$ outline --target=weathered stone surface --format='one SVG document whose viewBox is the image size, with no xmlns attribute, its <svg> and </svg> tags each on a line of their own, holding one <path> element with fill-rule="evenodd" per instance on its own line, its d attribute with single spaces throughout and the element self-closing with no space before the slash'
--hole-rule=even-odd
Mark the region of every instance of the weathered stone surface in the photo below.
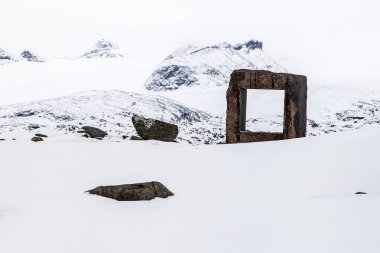
<svg viewBox="0 0 380 253">
<path fill-rule="evenodd" d="M 133 115 L 132 122 L 139 136 L 147 140 L 155 140 L 171 142 L 175 141 L 178 134 L 178 126 L 158 120 L 146 118 L 137 115 Z"/>
<path fill-rule="evenodd" d="M 103 138 L 107 135 L 107 133 L 100 129 L 93 127 L 87 126 L 86 126 L 82 127 L 82 128 L 86 134 L 87 134 L 92 138 L 102 139 Z"/>
<path fill-rule="evenodd" d="M 88 191 L 88 193 L 97 195 L 113 199 L 120 201 L 134 201 L 151 200 L 157 197 L 160 198 L 166 198 L 175 195 L 170 191 L 162 184 L 158 182 L 146 182 L 148 183 L 129 184 L 113 186 L 100 186 Z"/>
<path fill-rule="evenodd" d="M 36 136 L 32 138 L 31 141 L 36 142 L 44 141 L 43 140 L 43 138 L 41 137 Z"/>
<path fill-rule="evenodd" d="M 307 80 L 305 76 L 281 73 L 274 73 L 269 71 L 257 70 L 235 70 L 231 75 L 230 83 L 227 92 L 227 106 L 226 129 L 226 143 L 254 142 L 278 140 L 305 137 L 306 133 L 307 115 Z M 246 121 L 247 89 L 258 89 L 281 90 L 285 90 L 284 122 L 283 133 L 257 133 L 246 131 L 245 125 Z"/>
</svg>

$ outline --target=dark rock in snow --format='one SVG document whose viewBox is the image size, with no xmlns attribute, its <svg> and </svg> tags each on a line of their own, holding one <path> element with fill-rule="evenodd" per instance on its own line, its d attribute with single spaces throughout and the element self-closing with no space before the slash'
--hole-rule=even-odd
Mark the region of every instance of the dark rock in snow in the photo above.
<svg viewBox="0 0 380 253">
<path fill-rule="evenodd" d="M 36 134 L 35 135 L 35 136 L 40 137 L 46 138 L 49 136 L 42 134 L 38 133 Z"/>
<path fill-rule="evenodd" d="M 86 135 L 87 134 L 92 138 L 100 138 L 100 139 L 104 138 L 107 134 L 107 133 L 100 129 L 93 127 L 87 126 L 85 126 L 81 128 L 85 131 Z"/>
<path fill-rule="evenodd" d="M 113 186 L 100 186 L 88 191 L 88 193 L 97 195 L 113 199 L 120 201 L 134 201 L 151 200 L 157 197 L 162 198 L 166 198 L 175 195 L 167 189 L 164 185 L 158 182 L 146 182 L 148 183 L 129 184 Z"/>
<path fill-rule="evenodd" d="M 171 142 L 175 141 L 178 134 L 178 126 L 176 125 L 157 120 L 153 119 L 145 118 L 137 115 L 133 115 L 132 122 L 139 136 L 147 140 L 155 140 Z"/>
<path fill-rule="evenodd" d="M 143 138 L 136 136 L 131 136 L 130 140 L 145 140 Z"/>
<path fill-rule="evenodd" d="M 39 142 L 43 141 L 43 138 L 41 137 L 36 136 L 32 138 L 31 141 L 35 142 Z"/>
</svg>

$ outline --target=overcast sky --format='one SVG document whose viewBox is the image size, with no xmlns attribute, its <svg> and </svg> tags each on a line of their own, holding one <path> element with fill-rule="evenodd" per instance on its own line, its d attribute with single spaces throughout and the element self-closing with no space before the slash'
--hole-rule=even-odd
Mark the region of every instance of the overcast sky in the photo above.
<svg viewBox="0 0 380 253">
<path fill-rule="evenodd" d="M 188 1 L 166 0 L 141 0 L 137 1 L 117 0 L 0 0 L 0 48 L 15 54 L 24 49 L 30 49 L 48 56 L 76 56 L 87 50 L 100 38 L 107 38 L 116 42 L 133 58 L 138 56 L 150 63 L 157 63 L 177 47 L 188 43 L 207 44 L 225 41 L 234 43 L 254 39 L 263 41 L 265 51 L 294 73 L 305 74 L 315 80 L 358 81 L 380 81 L 380 38 L 379 31 L 380 19 L 379 10 L 380 4 L 374 0 L 320 0 L 316 1 L 296 0 L 214 0 L 194 0 Z"/>
</svg>

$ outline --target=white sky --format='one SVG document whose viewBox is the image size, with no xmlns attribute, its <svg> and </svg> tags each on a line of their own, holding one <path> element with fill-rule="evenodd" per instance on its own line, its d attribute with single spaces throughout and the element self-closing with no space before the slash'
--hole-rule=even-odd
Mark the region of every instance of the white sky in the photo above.
<svg viewBox="0 0 380 253">
<path fill-rule="evenodd" d="M 87 50 L 100 38 L 107 38 L 116 42 L 133 58 L 140 56 L 144 61 L 158 63 L 168 54 L 179 46 L 188 43 L 208 44 L 226 41 L 234 43 L 254 38 L 264 42 L 264 50 L 294 73 L 305 74 L 310 78 L 321 81 L 357 81 L 374 82 L 380 79 L 380 38 L 379 31 L 380 17 L 378 13 L 380 2 L 373 0 L 320 0 L 316 1 L 296 0 L 279 1 L 273 0 L 194 0 L 190 1 L 162 0 L 141 0 L 137 1 L 119 0 L 28 0 L 0 0 L 0 48 L 16 54 L 23 49 L 30 49 L 48 56 L 76 56 Z"/>
</svg>

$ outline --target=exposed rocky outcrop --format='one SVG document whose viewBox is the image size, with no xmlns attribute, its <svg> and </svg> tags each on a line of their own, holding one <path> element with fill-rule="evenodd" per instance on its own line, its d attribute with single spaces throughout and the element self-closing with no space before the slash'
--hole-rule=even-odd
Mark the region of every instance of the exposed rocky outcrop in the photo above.
<svg viewBox="0 0 380 253">
<path fill-rule="evenodd" d="M 34 53 L 28 50 L 25 50 L 20 54 L 22 58 L 28 61 L 33 62 L 44 62 L 44 60 L 40 57 L 38 56 Z"/>
<path fill-rule="evenodd" d="M 134 201 L 151 200 L 155 198 L 165 198 L 175 195 L 170 191 L 162 184 L 158 182 L 149 182 L 147 183 L 129 184 L 113 186 L 100 186 L 88 191 L 88 193 L 97 195 L 108 198 L 114 199 L 120 201 Z"/>
<path fill-rule="evenodd" d="M 146 140 L 156 140 L 170 142 L 174 142 L 178 135 L 178 126 L 173 124 L 168 123 L 158 120 L 146 118 L 137 115 L 133 115 L 132 120 L 134 126 L 139 136 Z"/>
<path fill-rule="evenodd" d="M 0 50 L 0 65 L 4 64 L 18 61 L 18 59 L 7 52 L 1 49 Z"/>
<path fill-rule="evenodd" d="M 120 51 L 118 45 L 110 41 L 104 39 L 100 39 L 102 40 L 97 41 L 93 48 L 88 52 L 84 53 L 80 58 L 122 58 L 126 56 L 126 53 Z"/>
</svg>

